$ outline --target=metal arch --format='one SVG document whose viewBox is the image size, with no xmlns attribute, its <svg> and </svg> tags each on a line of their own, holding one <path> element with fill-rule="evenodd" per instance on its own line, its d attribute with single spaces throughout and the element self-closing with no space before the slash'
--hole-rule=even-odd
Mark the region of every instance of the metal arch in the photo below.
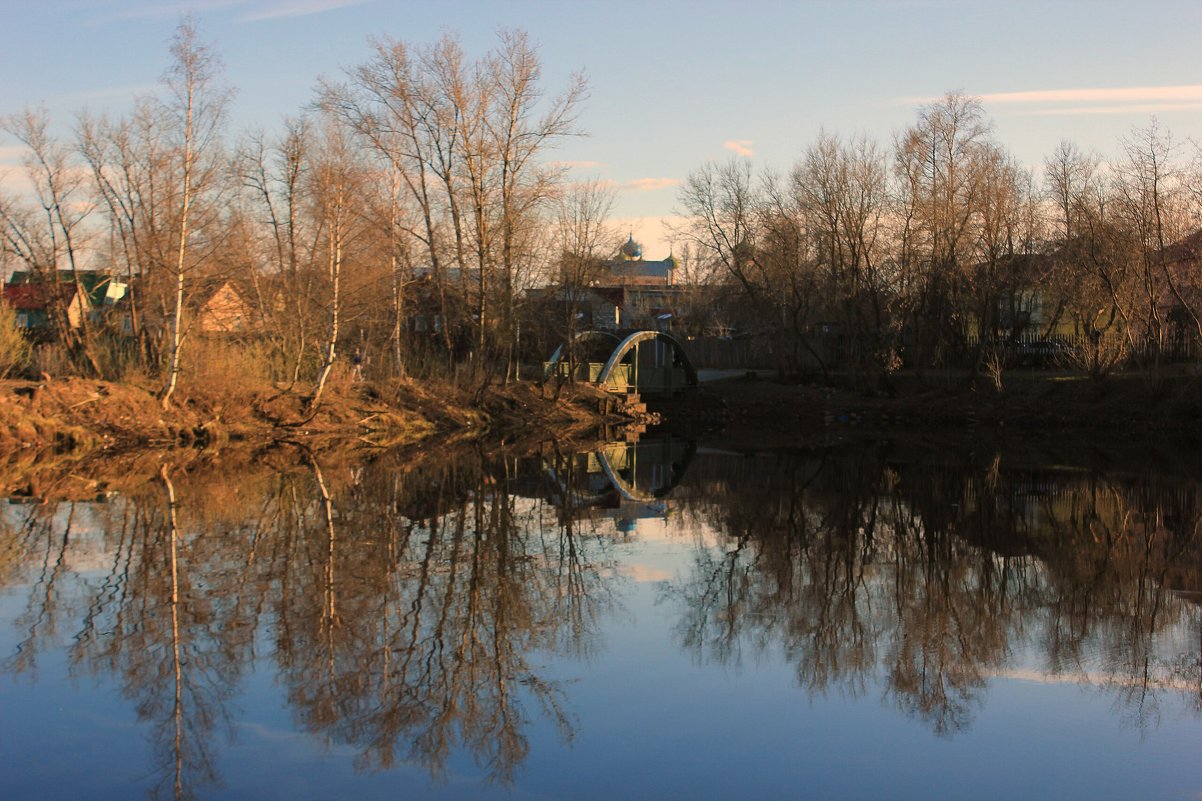
<svg viewBox="0 0 1202 801">
<path fill-rule="evenodd" d="M 635 502 L 651 502 L 657 498 L 653 493 L 640 492 L 621 478 L 611 464 L 604 451 L 598 451 L 596 455 L 605 475 L 624 500 Z"/>
<path fill-rule="evenodd" d="M 559 491 L 561 499 L 566 500 L 571 499 L 575 508 L 594 506 L 604 500 L 613 490 L 612 486 L 608 492 L 585 491 L 572 488 L 559 474 L 554 468 L 546 466 L 544 470 L 547 477 L 554 487 Z"/>
<path fill-rule="evenodd" d="M 604 366 L 598 378 L 598 383 L 603 384 L 607 382 L 614 369 L 621 361 L 629 350 L 642 341 L 657 339 L 667 342 L 679 356 L 686 375 L 687 385 L 695 387 L 699 384 L 696 370 L 689 359 L 683 345 L 674 338 L 664 332 L 656 331 L 639 331 L 626 337 L 614 351 Z"/>
<path fill-rule="evenodd" d="M 617 335 L 610 332 L 594 330 L 590 330 L 577 333 L 572 340 L 573 343 L 581 341 L 587 338 L 601 337 L 620 343 L 621 341 Z M 564 355 L 565 344 L 561 344 L 556 349 L 548 361 L 548 365 L 544 372 L 544 380 L 548 378 L 554 374 L 559 362 L 561 361 Z"/>
</svg>

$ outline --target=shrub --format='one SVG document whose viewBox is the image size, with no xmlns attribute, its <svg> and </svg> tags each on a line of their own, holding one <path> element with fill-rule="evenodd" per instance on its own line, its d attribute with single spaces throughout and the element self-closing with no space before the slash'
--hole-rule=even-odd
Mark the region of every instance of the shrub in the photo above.
<svg viewBox="0 0 1202 801">
<path fill-rule="evenodd" d="M 31 344 L 17 324 L 16 311 L 0 299 L 0 378 L 6 378 L 24 371 L 29 367 L 32 351 Z"/>
</svg>

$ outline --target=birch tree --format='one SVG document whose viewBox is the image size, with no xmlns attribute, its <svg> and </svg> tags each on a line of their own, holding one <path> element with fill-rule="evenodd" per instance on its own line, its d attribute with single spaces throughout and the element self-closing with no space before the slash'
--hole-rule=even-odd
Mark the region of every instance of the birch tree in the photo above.
<svg viewBox="0 0 1202 801">
<path fill-rule="evenodd" d="M 189 240 L 194 202 L 199 192 L 206 188 L 199 179 L 205 176 L 201 160 L 219 146 L 218 137 L 224 122 L 230 91 L 218 85 L 221 61 L 210 47 L 200 42 L 192 21 L 185 20 L 178 27 L 170 47 L 172 63 L 164 77 L 168 95 L 166 108 L 173 124 L 179 163 L 179 180 L 178 195 L 179 219 L 175 255 L 171 269 L 174 279 L 172 314 L 169 329 L 169 354 L 168 375 L 160 396 L 162 408 L 168 409 L 178 383 L 184 339 L 185 296 L 189 267 Z"/>
</svg>

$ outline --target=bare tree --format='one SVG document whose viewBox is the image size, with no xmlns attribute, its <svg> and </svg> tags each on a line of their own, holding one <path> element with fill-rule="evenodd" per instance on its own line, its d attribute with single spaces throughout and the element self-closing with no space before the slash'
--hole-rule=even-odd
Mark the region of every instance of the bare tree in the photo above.
<svg viewBox="0 0 1202 801">
<path fill-rule="evenodd" d="M 763 284 L 755 256 L 756 220 L 762 201 L 753 185 L 751 162 L 745 159 L 733 159 L 721 164 L 709 162 L 687 177 L 678 197 L 688 218 L 688 224 L 674 231 L 677 236 L 694 245 L 733 279 L 752 302 L 758 301 L 763 291 Z"/>
<path fill-rule="evenodd" d="M 604 258 L 613 252 L 618 236 L 608 220 L 615 198 L 615 191 L 612 185 L 595 178 L 567 186 L 559 197 L 556 206 L 556 249 L 558 253 L 557 269 L 553 285 L 558 295 L 556 305 L 563 315 L 562 332 L 568 357 L 569 375 L 573 379 L 576 360 L 575 342 L 587 290 L 601 275 L 604 268 Z"/>
<path fill-rule="evenodd" d="M 1070 355 L 1084 366 L 1092 377 L 1101 378 L 1129 352 L 1130 338 L 1127 263 L 1123 256 L 1125 236 L 1115 220 L 1105 181 L 1100 171 L 1100 157 L 1085 153 L 1072 143 L 1064 141 L 1044 164 L 1046 190 L 1058 212 L 1049 243 L 1051 286 L 1078 332 L 1084 336 L 1088 344 Z"/>
<path fill-rule="evenodd" d="M 894 290 L 883 267 L 888 255 L 884 219 L 888 209 L 888 172 L 884 154 L 876 143 L 864 137 L 846 141 L 823 131 L 790 172 L 784 202 L 785 213 L 796 217 L 807 241 L 806 251 L 829 322 L 839 322 L 855 368 L 868 367 L 887 389 L 889 375 L 898 365 L 896 330 L 891 300 Z"/>
<path fill-rule="evenodd" d="M 184 338 L 185 293 L 192 205 L 202 185 L 196 180 L 204 174 L 198 167 L 201 158 L 216 146 L 230 95 L 229 91 L 217 85 L 220 60 L 210 47 L 199 42 L 195 27 L 188 19 L 178 26 L 170 48 L 173 62 L 163 78 L 170 95 L 168 109 L 172 117 L 177 141 L 180 175 L 178 200 L 180 212 L 176 254 L 172 270 L 175 280 L 174 298 L 170 335 L 168 377 L 160 395 L 162 407 L 168 409 L 178 382 Z"/>
<path fill-rule="evenodd" d="M 2 119 L 0 126 L 24 146 L 24 172 L 33 190 L 26 202 L 0 197 L 0 223 L 3 227 L 3 250 L 20 261 L 30 273 L 30 280 L 40 284 L 47 300 L 51 326 L 72 357 L 93 375 L 101 375 L 101 369 L 96 356 L 89 317 L 90 301 L 88 290 L 81 281 L 80 273 L 89 237 L 87 223 L 95 208 L 87 191 L 87 178 L 74 161 L 69 147 L 50 134 L 48 115 L 43 111 L 28 110 L 22 114 Z M 71 292 L 64 292 L 60 275 L 66 273 Z M 73 319 L 68 307 L 73 304 L 83 311 Z"/>
<path fill-rule="evenodd" d="M 328 116 L 323 121 L 323 136 L 322 149 L 314 166 L 311 191 L 319 214 L 326 244 L 326 270 L 329 282 L 328 331 L 323 349 L 323 359 L 309 405 L 310 411 L 317 408 L 338 354 L 337 347 L 342 319 L 342 282 L 344 261 L 354 219 L 351 204 L 357 176 L 347 132 L 337 118 Z"/>
<path fill-rule="evenodd" d="M 1149 346 L 1154 370 L 1159 369 L 1170 326 L 1167 316 L 1174 310 L 1187 316 L 1195 333 L 1202 336 L 1202 324 L 1198 310 L 1182 294 L 1179 279 L 1169 265 L 1168 246 L 1185 234 L 1191 221 L 1185 211 L 1185 199 L 1182 184 L 1183 171 L 1172 136 L 1153 119 L 1147 127 L 1134 131 L 1122 141 L 1124 156 L 1115 166 L 1115 199 L 1118 212 L 1130 233 L 1134 247 L 1132 254 L 1141 291 L 1138 315 L 1145 343 Z"/>
<path fill-rule="evenodd" d="M 261 134 L 252 136 L 243 147 L 237 161 L 238 176 L 261 222 L 267 242 L 260 266 L 271 264 L 271 269 L 265 276 L 262 269 L 250 271 L 260 311 L 269 323 L 283 357 L 291 365 L 289 389 L 295 385 L 311 352 L 314 323 L 313 303 L 315 271 L 307 267 L 312 264 L 318 244 L 319 227 L 306 212 L 307 186 L 312 164 L 312 128 L 309 118 L 303 116 L 285 119 L 283 133 L 273 142 L 266 141 Z"/>
<path fill-rule="evenodd" d="M 978 205 L 982 188 L 982 164 L 992 145 L 991 127 L 979 100 L 953 91 L 936 102 L 919 108 L 917 122 L 898 137 L 895 143 L 895 168 L 898 174 L 899 216 L 907 221 L 904 246 L 905 268 L 915 273 L 916 304 L 911 313 L 914 330 L 927 333 L 926 342 L 919 342 L 919 361 L 938 356 L 920 352 L 948 342 L 962 345 L 965 322 L 962 300 L 966 287 L 965 271 L 975 263 L 979 236 Z"/>
</svg>

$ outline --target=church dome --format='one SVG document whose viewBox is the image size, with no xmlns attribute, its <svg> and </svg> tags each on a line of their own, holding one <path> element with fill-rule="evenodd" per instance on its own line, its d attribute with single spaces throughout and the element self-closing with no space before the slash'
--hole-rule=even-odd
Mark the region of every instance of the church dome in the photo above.
<svg viewBox="0 0 1202 801">
<path fill-rule="evenodd" d="M 642 254 L 641 246 L 633 240 L 632 233 L 626 243 L 620 249 L 621 256 L 633 260 L 641 258 Z"/>
</svg>

